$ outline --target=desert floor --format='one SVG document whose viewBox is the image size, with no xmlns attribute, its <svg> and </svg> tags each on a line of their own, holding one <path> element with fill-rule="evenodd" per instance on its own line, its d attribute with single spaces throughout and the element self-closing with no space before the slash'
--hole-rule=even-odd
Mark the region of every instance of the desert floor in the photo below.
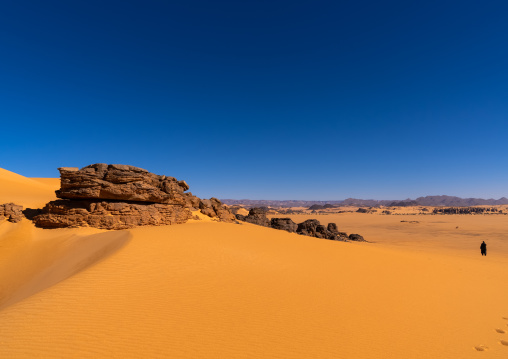
<svg viewBox="0 0 508 359">
<path fill-rule="evenodd" d="M 87 228 L 50 230 L 37 229 L 27 219 L 17 224 L 0 221 L 0 358 L 508 358 L 508 239 L 508 215 L 438 215 L 385 216 L 371 214 L 346 213 L 334 215 L 288 215 L 297 222 L 316 217 L 321 223 L 336 222 L 342 231 L 362 234 L 369 243 L 345 243 L 307 237 L 248 224 L 230 224 L 204 220 L 174 226 L 144 227 L 126 231 L 105 231 Z M 13 201 L 28 208 L 52 200 L 59 182 L 51 179 L 30 179 L 2 170 L 0 174 L 0 203 Z M 479 247 L 482 240 L 488 243 L 488 257 L 481 257 Z"/>
</svg>

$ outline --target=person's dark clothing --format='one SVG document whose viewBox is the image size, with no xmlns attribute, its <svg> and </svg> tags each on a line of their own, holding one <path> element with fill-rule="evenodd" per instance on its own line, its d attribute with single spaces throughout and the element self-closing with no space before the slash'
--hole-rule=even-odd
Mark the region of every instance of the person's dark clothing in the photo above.
<svg viewBox="0 0 508 359">
<path fill-rule="evenodd" d="M 480 247 L 481 251 L 481 252 L 482 257 L 484 254 L 486 257 L 486 252 L 487 248 L 486 243 L 483 241 Z"/>
</svg>

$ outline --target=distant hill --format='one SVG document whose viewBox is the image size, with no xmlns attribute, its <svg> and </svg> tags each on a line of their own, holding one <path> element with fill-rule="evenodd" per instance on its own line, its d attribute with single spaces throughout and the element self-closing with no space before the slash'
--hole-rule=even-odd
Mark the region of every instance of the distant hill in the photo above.
<svg viewBox="0 0 508 359">
<path fill-rule="evenodd" d="M 344 200 L 324 201 L 288 200 L 252 200 L 244 199 L 240 200 L 230 199 L 222 199 L 221 201 L 228 205 L 243 205 L 247 207 L 305 207 L 307 208 L 318 205 L 313 209 L 332 208 L 329 206 L 354 206 L 367 207 L 390 206 L 414 206 L 418 205 L 425 206 L 454 206 L 459 207 L 483 205 L 504 205 L 508 204 L 508 198 L 504 197 L 497 199 L 466 198 L 462 198 L 454 196 L 439 195 L 437 196 L 431 196 L 419 197 L 415 199 L 395 200 L 385 200 L 361 199 L 349 198 Z"/>
<path fill-rule="evenodd" d="M 228 205 L 243 205 L 247 207 L 305 207 L 307 208 L 315 204 L 322 205 L 329 204 L 338 205 L 342 205 L 343 201 L 342 200 L 332 201 L 316 201 L 294 200 L 255 200 L 243 199 L 239 200 L 233 199 L 221 199 L 222 202 Z"/>
<path fill-rule="evenodd" d="M 469 198 L 463 198 L 451 196 L 442 195 L 440 196 L 432 196 L 420 197 L 415 200 L 419 205 L 428 206 L 463 206 L 486 205 L 499 205 L 508 204 L 508 200 L 505 196 L 499 199 L 491 199 Z"/>
</svg>

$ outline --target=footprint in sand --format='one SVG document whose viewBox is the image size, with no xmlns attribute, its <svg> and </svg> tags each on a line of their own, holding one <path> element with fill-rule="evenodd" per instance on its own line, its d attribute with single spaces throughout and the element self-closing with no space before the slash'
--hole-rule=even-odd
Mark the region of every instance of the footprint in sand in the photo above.
<svg viewBox="0 0 508 359">
<path fill-rule="evenodd" d="M 504 330 L 497 328 L 494 330 L 498 333 L 499 333 L 503 334 L 506 333 Z"/>
<path fill-rule="evenodd" d="M 508 341 L 504 340 L 501 340 L 500 343 L 501 344 L 505 346 L 508 346 Z"/>
<path fill-rule="evenodd" d="M 477 345 L 479 346 L 475 346 L 474 349 L 478 351 L 484 351 L 488 350 L 488 347 L 484 345 Z"/>
</svg>

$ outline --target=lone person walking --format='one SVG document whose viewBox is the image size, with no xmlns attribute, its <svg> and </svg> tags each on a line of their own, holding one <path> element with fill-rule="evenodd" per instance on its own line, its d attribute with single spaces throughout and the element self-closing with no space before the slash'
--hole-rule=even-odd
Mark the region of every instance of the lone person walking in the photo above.
<svg viewBox="0 0 508 359">
<path fill-rule="evenodd" d="M 481 251 L 481 252 L 482 257 L 484 254 L 486 257 L 487 247 L 487 246 L 485 242 L 483 241 L 480 247 Z"/>
</svg>

